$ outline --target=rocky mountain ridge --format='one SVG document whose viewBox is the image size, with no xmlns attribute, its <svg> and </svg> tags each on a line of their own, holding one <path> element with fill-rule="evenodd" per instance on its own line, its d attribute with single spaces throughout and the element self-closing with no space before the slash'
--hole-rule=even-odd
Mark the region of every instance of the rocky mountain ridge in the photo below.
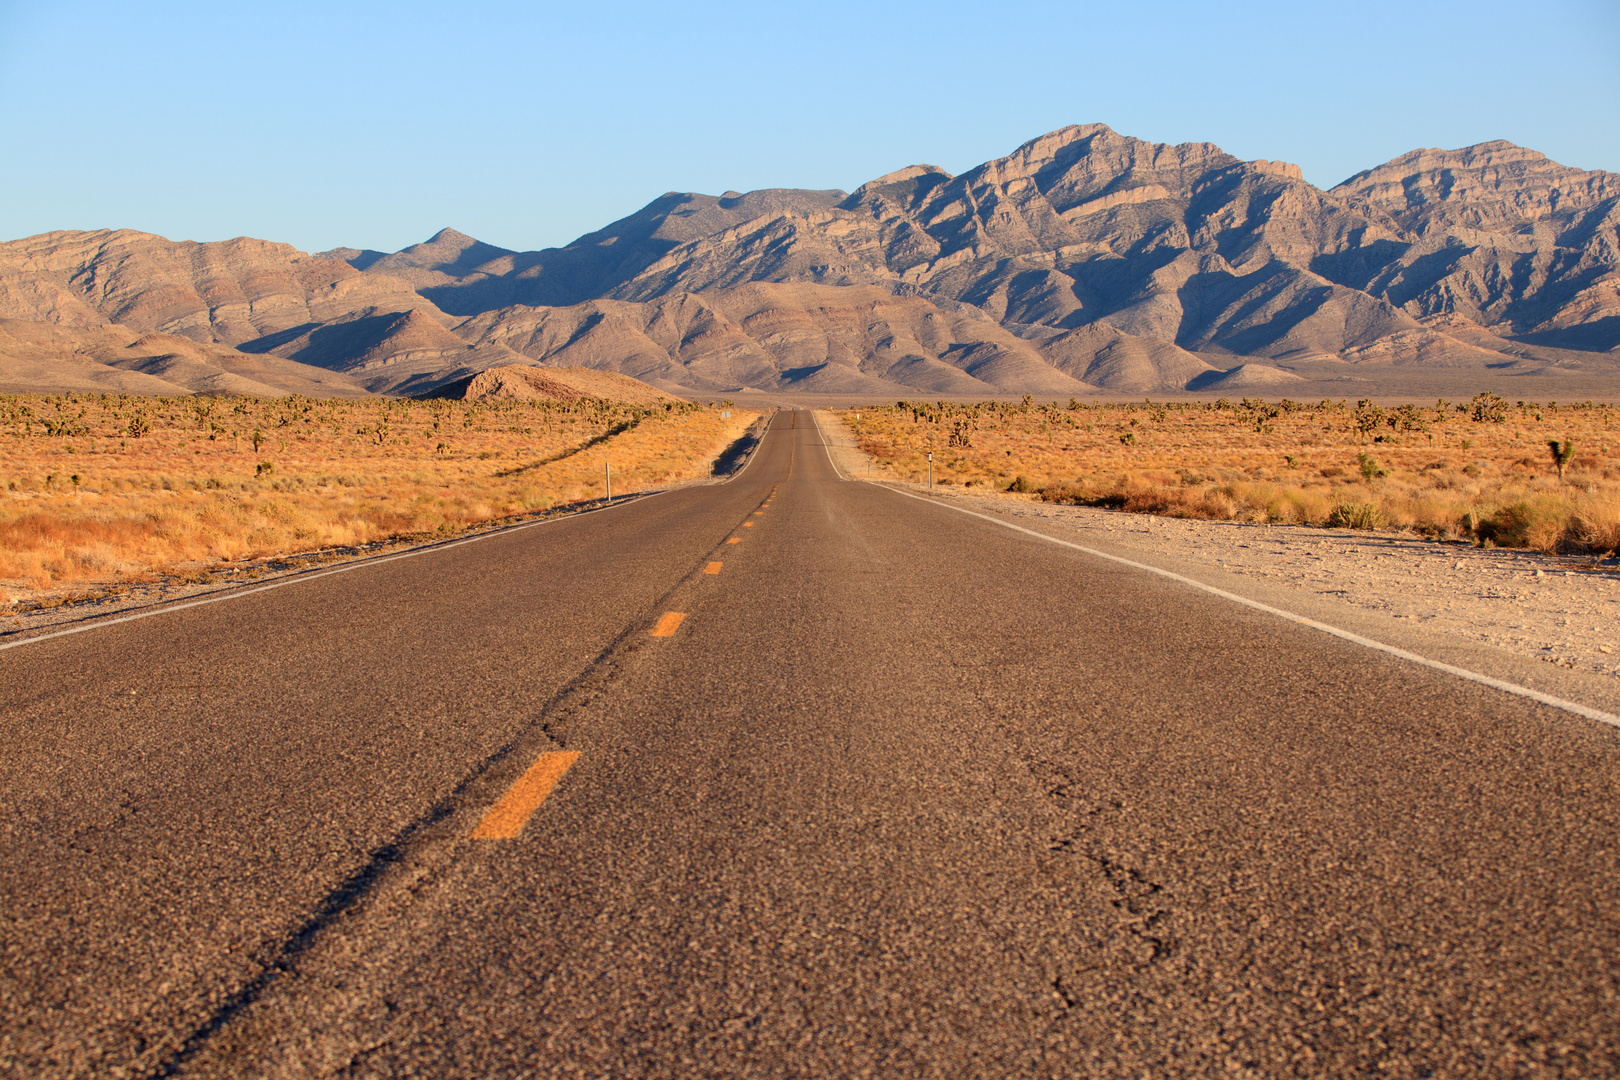
<svg viewBox="0 0 1620 1080">
<path fill-rule="evenodd" d="M 675 392 L 787 391 L 842 393 L 1162 393 L 1216 386 L 1381 379 L 1398 370 L 1620 374 L 1620 174 L 1575 170 L 1507 142 L 1413 152 L 1321 191 L 1288 162 L 1240 160 L 1209 143 L 1153 144 L 1093 123 L 1054 131 L 956 177 L 932 165 L 907 166 L 847 192 L 780 189 L 713 196 L 674 192 L 562 248 L 518 253 L 448 230 L 394 254 L 345 248 L 315 255 L 251 238 L 212 244 L 176 243 L 133 231 L 56 233 L 0 244 L 0 317 L 166 334 L 335 372 L 374 392 L 417 392 L 509 364 L 574 365 L 623 372 Z"/>
</svg>

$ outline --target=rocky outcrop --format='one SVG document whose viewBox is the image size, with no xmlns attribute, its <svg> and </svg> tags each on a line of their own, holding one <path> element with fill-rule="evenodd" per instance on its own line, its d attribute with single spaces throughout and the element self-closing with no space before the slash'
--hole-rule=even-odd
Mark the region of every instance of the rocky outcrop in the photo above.
<svg viewBox="0 0 1620 1080">
<path fill-rule="evenodd" d="M 1575 170 L 1507 142 L 1493 141 L 1455 151 L 1419 150 L 1352 177 L 1331 190 L 1351 207 L 1384 213 L 1400 228 L 1399 240 L 1344 267 L 1334 279 L 1388 300 L 1414 316 L 1455 315 L 1499 332 L 1574 348 L 1604 350 L 1620 347 L 1620 174 Z"/>
<path fill-rule="evenodd" d="M 1341 197 L 1376 206 L 1392 216 L 1405 230 L 1420 237 L 1443 232 L 1466 240 L 1469 230 L 1492 238 L 1512 232 L 1528 222 L 1548 221 L 1560 215 L 1571 215 L 1620 197 L 1620 174 L 1584 171 L 1560 165 L 1538 152 L 1499 140 L 1451 151 L 1419 149 L 1349 178 L 1332 190 Z"/>
</svg>

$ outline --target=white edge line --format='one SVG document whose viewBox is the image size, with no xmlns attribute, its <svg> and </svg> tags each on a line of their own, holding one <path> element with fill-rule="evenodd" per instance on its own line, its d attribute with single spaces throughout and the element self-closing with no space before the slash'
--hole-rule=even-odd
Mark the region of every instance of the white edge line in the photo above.
<svg viewBox="0 0 1620 1080">
<path fill-rule="evenodd" d="M 241 598 L 290 585 L 304 583 L 335 574 L 367 568 L 402 559 L 445 550 L 530 528 L 567 521 L 610 510 L 683 489 L 672 487 L 626 498 L 609 505 L 560 515 L 542 520 L 497 528 L 477 535 L 423 546 L 388 555 L 359 559 L 341 566 L 318 571 L 299 573 L 266 584 L 244 589 L 227 588 L 217 593 L 192 600 L 157 604 L 137 612 L 88 621 L 82 624 L 17 640 L 0 641 L 0 652 L 58 638 L 197 607 Z M 770 425 L 768 423 L 742 467 L 719 483 L 728 483 L 740 476 L 752 463 Z"/>
<path fill-rule="evenodd" d="M 1045 541 L 1181 583 L 1227 600 L 1410 662 L 1596 721 L 1620 727 L 1620 716 L 1416 654 L 1300 615 L 1234 594 L 1183 575 L 1067 541 L 984 514 L 883 484 L 872 484 L 900 495 L 971 516 Z M 829 464 L 833 460 L 827 448 Z"/>
<path fill-rule="evenodd" d="M 759 435 L 749 453 L 747 459 L 737 471 L 720 482 L 720 484 L 726 484 L 741 476 L 752 463 L 763 443 L 764 437 L 769 431 L 775 420 L 775 415 L 769 418 L 761 417 L 764 422 Z M 665 492 L 661 491 L 652 494 L 662 494 Z"/>
<path fill-rule="evenodd" d="M 441 551 L 531 528 L 566 521 L 609 510 L 663 494 L 676 489 L 666 489 L 583 512 L 575 512 L 541 520 L 497 528 L 477 535 L 418 547 L 402 552 L 356 560 L 337 567 L 296 574 L 254 587 L 238 589 L 227 587 L 217 593 L 191 600 L 165 603 L 161 601 L 149 608 L 129 614 L 92 620 L 83 624 L 0 644 L 1 651 L 137 620 L 245 597 L 271 590 L 412 557 Z"/>
<path fill-rule="evenodd" d="M 812 419 L 822 440 L 824 449 L 830 466 L 842 482 L 848 480 L 838 468 L 831 454 L 831 448 L 826 436 L 825 431 L 822 427 L 816 409 L 810 409 Z"/>
</svg>

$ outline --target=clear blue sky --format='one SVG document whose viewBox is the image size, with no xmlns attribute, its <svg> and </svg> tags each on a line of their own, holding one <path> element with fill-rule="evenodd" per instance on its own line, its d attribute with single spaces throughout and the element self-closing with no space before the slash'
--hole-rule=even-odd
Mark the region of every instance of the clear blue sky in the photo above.
<svg viewBox="0 0 1620 1080">
<path fill-rule="evenodd" d="M 1293 160 L 1321 187 L 1411 149 L 1507 138 L 1573 166 L 1620 171 L 1620 4 L 1613 0 L 1387 0 L 1112 3 L 888 3 L 441 3 L 278 0 L 276 4 L 0 0 L 0 240 L 63 228 L 130 227 L 195 241 L 252 235 L 314 251 L 341 245 L 396 250 L 448 225 L 504 247 L 559 245 L 631 212 L 666 190 L 724 191 L 778 186 L 846 188 L 915 161 L 961 171 L 1066 123 L 1099 121 L 1151 141 L 1212 141 L 1239 157 Z"/>
</svg>

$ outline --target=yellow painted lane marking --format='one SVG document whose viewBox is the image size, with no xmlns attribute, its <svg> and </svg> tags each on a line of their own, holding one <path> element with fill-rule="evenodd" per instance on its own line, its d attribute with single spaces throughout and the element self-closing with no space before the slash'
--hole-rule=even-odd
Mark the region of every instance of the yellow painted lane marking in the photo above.
<svg viewBox="0 0 1620 1080">
<path fill-rule="evenodd" d="M 725 544 L 735 544 L 740 542 L 740 537 L 734 537 L 728 539 Z"/>
<path fill-rule="evenodd" d="M 707 563 L 704 573 L 710 575 L 718 575 L 721 571 L 722 563 L 718 561 Z"/>
<path fill-rule="evenodd" d="M 544 752 L 491 808 L 470 835 L 476 839 L 511 839 L 517 837 L 530 817 L 549 795 L 555 785 L 579 756 L 578 752 L 560 752 Z"/>
<path fill-rule="evenodd" d="M 742 527 L 751 527 L 756 523 L 750 522 L 744 522 Z"/>
<path fill-rule="evenodd" d="M 653 636 L 662 637 L 669 637 L 673 635 L 685 617 L 684 613 L 672 612 L 667 612 L 660 617 L 655 627 L 648 632 Z"/>
</svg>

